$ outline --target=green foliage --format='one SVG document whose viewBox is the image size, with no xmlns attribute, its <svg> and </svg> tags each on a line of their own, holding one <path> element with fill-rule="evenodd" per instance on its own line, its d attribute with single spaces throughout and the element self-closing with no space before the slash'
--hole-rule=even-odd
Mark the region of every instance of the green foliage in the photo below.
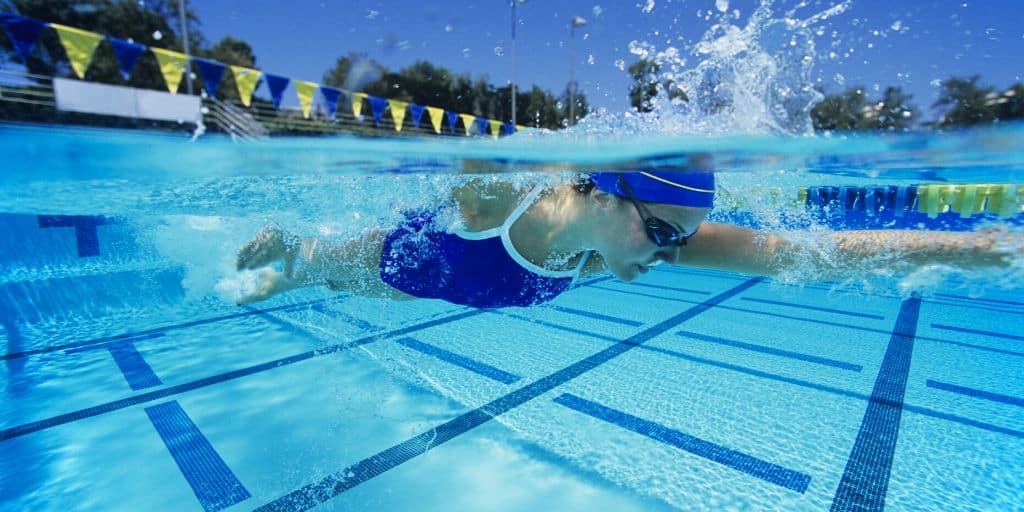
<svg viewBox="0 0 1024 512">
<path fill-rule="evenodd" d="M 634 82 L 629 91 L 630 103 L 633 107 L 640 112 L 648 112 L 652 110 L 651 100 L 657 95 L 658 89 L 657 74 L 659 70 L 659 66 L 654 62 L 648 59 L 640 59 L 630 65 L 628 71 L 633 78 Z"/>
<path fill-rule="evenodd" d="M 835 131 L 878 130 L 893 131 L 904 131 L 912 127 L 918 115 L 918 109 L 911 102 L 912 96 L 907 94 L 899 87 L 888 87 L 878 101 L 869 101 L 862 87 L 854 87 L 839 95 L 826 96 L 824 100 L 812 109 L 811 116 L 815 129 Z"/>
<path fill-rule="evenodd" d="M 474 80 L 467 74 L 456 74 L 447 69 L 425 61 L 419 61 L 396 72 L 389 71 L 386 67 L 362 54 L 350 53 L 339 58 L 333 67 L 324 74 L 323 83 L 335 87 L 387 98 L 413 102 L 422 105 L 437 106 L 451 111 L 505 121 L 511 119 L 511 86 L 494 87 L 484 75 Z M 568 116 L 568 88 L 563 98 L 559 98 L 535 86 L 527 92 L 517 89 L 517 122 L 522 125 L 555 129 L 561 127 Z M 587 112 L 588 106 L 584 93 L 576 91 L 576 118 L 582 118 Z"/>
</svg>

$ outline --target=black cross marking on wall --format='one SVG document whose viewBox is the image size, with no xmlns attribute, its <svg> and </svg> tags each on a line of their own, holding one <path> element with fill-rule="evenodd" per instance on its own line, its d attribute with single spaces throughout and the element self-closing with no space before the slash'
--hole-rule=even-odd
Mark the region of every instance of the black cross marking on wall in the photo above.
<svg viewBox="0 0 1024 512">
<path fill-rule="evenodd" d="M 74 227 L 79 257 L 89 257 L 100 255 L 97 226 L 114 223 L 113 219 L 100 216 L 54 215 L 38 215 L 39 228 Z"/>
</svg>

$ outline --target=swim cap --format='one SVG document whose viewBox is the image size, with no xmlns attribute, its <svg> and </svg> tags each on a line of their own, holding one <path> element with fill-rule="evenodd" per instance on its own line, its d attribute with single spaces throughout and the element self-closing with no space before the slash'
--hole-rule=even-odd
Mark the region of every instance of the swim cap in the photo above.
<svg viewBox="0 0 1024 512">
<path fill-rule="evenodd" d="M 622 190 L 619 177 L 625 180 L 632 192 L 634 198 L 641 201 L 696 207 L 712 207 L 715 190 L 715 182 L 714 173 L 706 172 L 673 172 L 646 170 L 639 170 L 628 172 L 598 172 L 589 174 L 598 189 L 622 197 L 628 197 L 627 191 Z"/>
</svg>

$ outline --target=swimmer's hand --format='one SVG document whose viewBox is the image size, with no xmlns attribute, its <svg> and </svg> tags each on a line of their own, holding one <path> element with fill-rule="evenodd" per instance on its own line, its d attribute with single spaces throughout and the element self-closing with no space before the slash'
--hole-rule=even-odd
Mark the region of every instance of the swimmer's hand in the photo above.
<svg viewBox="0 0 1024 512">
<path fill-rule="evenodd" d="M 285 274 L 272 268 L 264 268 L 259 272 L 256 287 L 250 292 L 244 293 L 236 299 L 236 305 L 246 305 L 265 300 L 279 293 L 295 288 L 295 281 L 285 276 Z"/>
<path fill-rule="evenodd" d="M 283 277 L 289 279 L 293 278 L 295 261 L 298 255 L 301 242 L 299 238 L 286 232 L 277 226 L 268 226 L 262 230 L 250 241 L 240 249 L 237 256 L 236 265 L 238 270 L 251 270 L 267 266 L 275 262 L 281 261 L 284 265 Z"/>
</svg>

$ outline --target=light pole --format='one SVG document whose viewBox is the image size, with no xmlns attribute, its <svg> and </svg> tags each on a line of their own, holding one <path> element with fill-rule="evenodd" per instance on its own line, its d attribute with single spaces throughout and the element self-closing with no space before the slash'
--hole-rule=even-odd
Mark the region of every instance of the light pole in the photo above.
<svg viewBox="0 0 1024 512">
<path fill-rule="evenodd" d="M 511 90 L 511 122 L 514 127 L 516 124 L 516 37 L 517 15 L 516 8 L 518 4 L 525 4 L 526 0 L 509 0 L 509 4 L 511 9 L 511 55 L 512 67 Z"/>
<path fill-rule="evenodd" d="M 185 75 L 187 86 L 188 95 L 193 95 L 193 87 L 191 77 L 191 59 L 189 46 L 189 37 L 188 33 L 186 12 L 185 5 L 185 0 L 179 0 L 178 3 L 179 9 L 179 13 L 183 39 L 183 48 L 186 59 L 186 64 Z"/>
<path fill-rule="evenodd" d="M 585 18 L 578 16 L 574 16 L 570 22 L 570 40 L 569 63 L 569 87 L 570 91 L 569 120 L 570 125 L 576 124 L 574 113 L 575 109 L 575 92 L 576 86 L 574 78 L 575 55 L 574 34 L 575 28 L 586 25 L 587 22 Z"/>
</svg>

